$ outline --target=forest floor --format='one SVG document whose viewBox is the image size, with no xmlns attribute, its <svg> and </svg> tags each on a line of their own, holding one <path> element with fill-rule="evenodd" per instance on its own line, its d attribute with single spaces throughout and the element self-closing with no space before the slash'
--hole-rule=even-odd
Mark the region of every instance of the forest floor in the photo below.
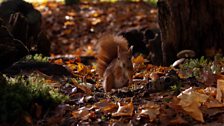
<svg viewBox="0 0 224 126">
<path fill-rule="evenodd" d="M 199 59 L 188 59 L 177 68 L 171 67 L 167 67 L 155 66 L 146 62 L 142 55 L 136 56 L 132 58 L 135 73 L 133 77 L 133 84 L 128 87 L 106 93 L 104 92 L 101 84 L 101 80 L 96 72 L 96 58 L 95 60 L 97 39 L 105 33 L 113 34 L 133 28 L 145 27 L 158 28 L 157 15 L 158 11 L 155 7 L 145 3 L 127 3 L 122 2 L 118 3 L 82 3 L 75 5 L 67 6 L 57 3 L 49 3 L 36 5 L 36 8 L 41 11 L 43 18 L 43 27 L 51 42 L 51 56 L 46 58 L 39 55 L 31 57 L 32 59 L 47 63 L 65 66 L 61 68 L 49 65 L 48 68 L 32 70 L 24 70 L 23 75 L 30 75 L 42 78 L 45 84 L 55 89 L 61 94 L 66 96 L 60 96 L 62 102 L 57 104 L 53 107 L 48 106 L 48 102 L 39 99 L 32 102 L 30 110 L 22 116 L 26 124 L 31 125 L 44 125 L 48 126 L 55 125 L 146 125 L 159 125 L 163 126 L 170 125 L 192 125 L 199 126 L 212 125 L 219 126 L 224 125 L 224 66 L 224 58 L 217 55 L 214 60 L 208 60 L 203 57 Z M 14 124 L 22 124 L 18 121 Z"/>
</svg>

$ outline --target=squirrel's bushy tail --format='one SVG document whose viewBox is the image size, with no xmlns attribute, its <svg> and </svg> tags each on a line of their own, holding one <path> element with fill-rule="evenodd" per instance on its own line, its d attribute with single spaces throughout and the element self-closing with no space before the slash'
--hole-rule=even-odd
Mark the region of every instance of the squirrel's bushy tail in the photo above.
<svg viewBox="0 0 224 126">
<path fill-rule="evenodd" d="M 102 78 L 104 72 L 109 64 L 111 63 L 113 59 L 117 58 L 118 47 L 119 45 L 119 49 L 123 51 L 128 51 L 128 43 L 126 39 L 124 37 L 115 35 L 105 35 L 99 39 L 97 53 L 97 71 Z"/>
</svg>

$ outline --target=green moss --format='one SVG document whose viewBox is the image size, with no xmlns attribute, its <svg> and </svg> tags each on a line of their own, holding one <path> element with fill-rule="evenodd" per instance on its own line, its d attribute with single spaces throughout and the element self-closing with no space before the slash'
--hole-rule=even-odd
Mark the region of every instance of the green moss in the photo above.
<svg viewBox="0 0 224 126">
<path fill-rule="evenodd" d="M 192 77 L 196 77 L 196 78 L 200 76 L 200 74 L 202 71 L 203 70 L 209 69 L 209 64 L 210 64 L 207 59 L 206 59 L 203 57 L 199 58 L 201 59 L 188 59 L 183 63 L 185 64 L 180 65 L 180 69 L 179 72 L 183 74 L 186 78 Z"/>
<path fill-rule="evenodd" d="M 144 1 L 149 3 L 155 6 L 157 5 L 158 0 L 144 0 Z"/>
<path fill-rule="evenodd" d="M 2 81 L 0 87 L 0 102 L 1 100 L 0 111 L 1 115 L 0 116 L 0 123 L 5 122 L 14 122 L 23 119 L 24 115 L 28 113 L 30 113 L 32 105 L 35 103 L 37 103 L 46 109 L 49 109 L 60 103 L 65 102 L 68 98 L 68 96 L 66 96 L 60 93 L 48 84 L 47 85 L 45 79 L 37 75 L 32 75 L 28 77 L 22 76 L 18 76 L 13 78 L 11 77 L 5 77 L 7 81 Z"/>
<path fill-rule="evenodd" d="M 48 62 L 49 60 L 49 58 L 47 57 L 45 57 L 41 54 L 37 54 L 33 55 L 28 55 L 22 60 L 26 61 L 30 61 L 43 62 Z"/>
<path fill-rule="evenodd" d="M 210 75 L 214 74 L 218 74 L 222 72 L 224 72 L 224 66 L 223 68 L 224 62 L 224 58 L 217 55 L 218 56 L 215 56 L 213 61 L 211 60 L 205 59 L 203 56 L 199 59 L 188 59 L 181 65 L 180 66 L 179 73 L 181 73 L 185 78 L 194 77 L 199 80 L 203 80 L 203 79 L 205 75 L 208 76 L 207 74 L 211 74 Z"/>
<path fill-rule="evenodd" d="M 175 94 L 179 94 L 179 93 L 181 90 L 182 83 L 180 82 L 178 82 L 174 85 L 170 86 L 170 88 L 173 92 L 174 91 Z"/>
</svg>

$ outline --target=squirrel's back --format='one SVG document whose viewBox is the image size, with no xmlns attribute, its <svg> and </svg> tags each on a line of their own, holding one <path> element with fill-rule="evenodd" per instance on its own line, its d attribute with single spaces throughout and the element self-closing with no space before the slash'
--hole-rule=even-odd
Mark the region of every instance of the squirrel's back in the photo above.
<svg viewBox="0 0 224 126">
<path fill-rule="evenodd" d="M 104 36 L 100 38 L 98 43 L 97 58 L 97 70 L 100 76 L 102 77 L 104 73 L 104 72 L 109 64 L 111 63 L 113 59 L 117 58 L 118 51 L 118 47 L 119 45 L 119 49 L 123 51 L 128 51 L 128 43 L 126 39 L 124 37 L 115 35 L 104 35 Z"/>
</svg>

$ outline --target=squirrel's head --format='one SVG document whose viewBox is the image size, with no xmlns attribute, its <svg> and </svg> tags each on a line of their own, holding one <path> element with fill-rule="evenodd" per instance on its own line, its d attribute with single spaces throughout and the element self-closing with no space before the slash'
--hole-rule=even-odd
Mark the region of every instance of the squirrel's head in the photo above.
<svg viewBox="0 0 224 126">
<path fill-rule="evenodd" d="M 132 57 L 132 52 L 133 46 L 132 46 L 127 50 L 129 51 L 125 50 L 122 50 L 118 45 L 117 51 L 118 51 L 117 55 L 118 53 L 117 59 L 121 68 L 128 70 L 133 71 L 133 67 L 131 59 Z"/>
</svg>

